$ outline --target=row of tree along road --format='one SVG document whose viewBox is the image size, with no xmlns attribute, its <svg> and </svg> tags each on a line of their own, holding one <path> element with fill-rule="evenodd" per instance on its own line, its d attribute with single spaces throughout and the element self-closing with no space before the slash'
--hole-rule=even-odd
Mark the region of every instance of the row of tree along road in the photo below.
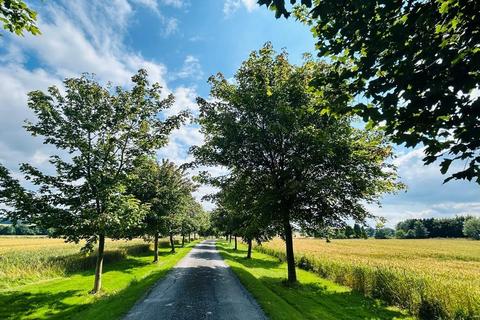
<svg viewBox="0 0 480 320">
<path fill-rule="evenodd" d="M 155 261 L 158 260 L 158 235 L 169 235 L 173 249 L 173 235 L 181 234 L 200 233 L 208 227 L 208 216 L 194 199 L 192 193 L 196 187 L 183 170 L 169 161 L 157 162 L 155 152 L 167 143 L 169 134 L 186 120 L 188 114 L 183 112 L 162 120 L 158 115 L 172 106 L 174 97 L 161 98 L 161 90 L 158 84 L 149 85 L 146 71 L 141 70 L 132 79 L 133 85 L 130 91 L 118 87 L 103 87 L 88 75 L 65 80 L 63 93 L 58 87 L 50 87 L 48 92 L 34 91 L 29 94 L 28 106 L 35 112 L 36 120 L 26 123 L 25 128 L 34 136 L 42 136 L 45 143 L 56 147 L 57 153 L 50 156 L 50 163 L 54 168 L 54 174 L 48 174 L 27 163 L 21 164 L 20 169 L 25 179 L 37 187 L 29 191 L 17 180 L 13 178 L 5 167 L 0 166 L 0 198 L 7 204 L 6 215 L 14 222 L 26 222 L 53 231 L 51 235 L 75 242 L 85 241 L 84 250 L 91 251 L 98 244 L 95 280 L 92 294 L 100 290 L 106 236 L 115 239 L 145 236 L 154 238 Z"/>
<path fill-rule="evenodd" d="M 407 146 L 424 145 L 426 165 L 439 161 L 442 174 L 455 170 L 447 179 L 464 179 L 480 181 L 479 133 L 480 41 L 480 9 L 478 1 L 395 1 L 387 3 L 328 0 L 324 1 L 292 0 L 290 9 L 284 0 L 258 0 L 259 4 L 275 9 L 277 18 L 293 13 L 299 20 L 311 26 L 321 60 L 307 56 L 301 65 L 290 65 L 286 52 L 275 53 L 270 43 L 250 55 L 237 72 L 232 83 L 220 74 L 210 78 L 211 95 L 209 99 L 198 98 L 200 110 L 197 120 L 205 137 L 205 143 L 190 150 L 196 159 L 191 166 L 221 166 L 227 172 L 219 177 L 201 173 L 198 181 L 219 187 L 219 192 L 209 197 L 218 204 L 213 216 L 219 224 L 228 220 L 227 227 L 250 243 L 279 235 L 285 240 L 289 282 L 296 282 L 292 230 L 297 227 L 307 231 L 341 226 L 345 220 L 352 219 L 360 223 L 371 216 L 364 207 L 366 203 L 376 202 L 383 193 L 391 193 L 403 188 L 389 159 L 393 154 L 387 138 Z M 191 198 L 193 186 L 178 168 L 168 162 L 158 163 L 154 160 L 155 151 L 167 143 L 168 134 L 188 118 L 186 112 L 167 118 L 158 115 L 173 105 L 173 96 L 162 99 L 159 84 L 149 85 L 145 70 L 134 76 L 132 90 L 101 86 L 88 76 L 64 81 L 65 91 L 52 86 L 47 93 L 36 91 L 29 94 L 28 106 L 36 113 L 36 119 L 25 126 L 32 135 L 44 137 L 44 142 L 56 146 L 58 153 L 49 158 L 57 173 L 51 176 L 26 163 L 19 167 L 26 179 L 38 187 L 29 192 L 1 166 L 0 198 L 8 205 L 7 214 L 11 220 L 32 223 L 43 228 L 55 227 L 55 235 L 71 241 L 86 240 L 88 250 L 98 243 L 98 262 L 93 292 L 99 291 L 105 237 L 127 238 L 143 234 L 158 238 L 159 234 L 173 235 L 177 213 L 186 208 L 199 209 Z M 21 1 L 0 2 L 0 12 L 7 30 L 21 34 L 23 29 L 38 35 L 35 14 Z M 358 115 L 367 123 L 363 130 Z"/>
</svg>

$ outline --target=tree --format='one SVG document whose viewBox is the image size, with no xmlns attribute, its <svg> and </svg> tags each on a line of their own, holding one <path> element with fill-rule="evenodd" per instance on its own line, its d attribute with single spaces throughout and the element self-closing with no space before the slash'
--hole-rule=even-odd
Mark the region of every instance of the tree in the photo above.
<svg viewBox="0 0 480 320">
<path fill-rule="evenodd" d="M 347 225 L 346 227 L 345 225 L 345 234 L 346 238 L 350 238 L 354 235 L 354 231 L 351 226 Z"/>
<path fill-rule="evenodd" d="M 465 222 L 463 230 L 464 234 L 468 237 L 476 240 L 480 240 L 480 218 L 476 218 L 472 217 L 465 221 Z"/>
<path fill-rule="evenodd" d="M 395 237 L 399 239 L 403 239 L 406 238 L 406 234 L 404 230 L 400 229 L 398 229 L 397 231 L 396 229 L 395 236 Z"/>
<path fill-rule="evenodd" d="M 37 14 L 34 10 L 30 9 L 24 1 L 18 0 L 0 0 L 0 21 L 3 25 L 3 29 L 20 36 L 22 36 L 24 31 L 31 33 L 32 35 L 36 35 L 40 34 L 40 30 L 38 28 L 36 24 L 37 18 Z"/>
<path fill-rule="evenodd" d="M 354 236 L 354 237 L 358 239 L 362 237 L 362 230 L 359 224 L 355 223 L 354 226 L 353 230 Z"/>
<path fill-rule="evenodd" d="M 258 244 L 270 240 L 275 234 L 275 230 L 271 227 L 269 215 L 262 214 L 264 209 L 261 205 L 266 202 L 262 200 L 261 196 L 256 192 L 255 183 L 249 176 L 233 173 L 226 179 L 217 180 L 215 185 L 221 189 L 213 198 L 222 211 L 226 221 L 228 230 L 235 236 L 235 245 L 234 250 L 237 250 L 237 236 L 241 236 L 248 246 L 246 259 L 250 259 L 252 252 L 252 244 L 255 240 Z"/>
<path fill-rule="evenodd" d="M 153 237 L 154 241 L 154 262 L 158 262 L 158 243 L 160 234 L 167 234 L 173 237 L 173 233 L 172 226 L 176 224 L 181 219 L 174 215 L 179 215 L 184 208 L 194 188 L 193 184 L 185 175 L 184 171 L 171 162 L 165 160 L 160 163 L 153 159 L 149 158 L 141 160 L 130 177 L 127 190 L 143 203 L 149 206 L 149 210 L 139 231 L 140 235 L 147 235 Z M 175 251 L 172 238 L 172 252 Z"/>
<path fill-rule="evenodd" d="M 428 232 L 426 228 L 421 221 L 416 221 L 414 224 L 414 228 L 415 238 L 424 238 L 428 237 Z"/>
<path fill-rule="evenodd" d="M 441 159 L 440 170 L 445 175 L 453 161 L 464 162 L 448 179 L 475 179 L 480 184 L 480 164 L 478 136 L 478 125 L 480 118 L 480 54 L 478 48 L 480 44 L 480 2 L 468 0 L 444 0 L 380 1 L 290 0 L 291 4 L 302 3 L 293 10 L 299 19 L 311 25 L 313 34 L 317 41 L 319 56 L 333 60 L 336 66 L 343 67 L 338 79 L 341 84 L 345 80 L 349 80 L 349 90 L 354 94 L 364 98 L 353 104 L 332 111 L 358 113 L 373 124 L 382 126 L 395 142 L 413 146 L 423 144 L 426 148 L 425 165 Z M 282 16 L 288 17 L 290 13 L 283 0 L 258 0 L 259 4 L 275 9 L 277 18 Z M 331 77 L 332 85 L 337 81 Z"/>
<path fill-rule="evenodd" d="M 300 227 L 325 226 L 325 221 L 339 221 L 349 218 L 362 222 L 369 214 L 361 203 L 376 201 L 383 191 L 394 191 L 397 187 L 395 170 L 385 170 L 393 167 L 383 161 L 391 155 L 391 148 L 386 144 L 382 133 L 352 128 L 349 118 L 327 116 L 324 109 L 337 104 L 346 104 L 350 97 L 345 95 L 341 87 L 328 84 L 313 93 L 309 85 L 312 79 L 324 79 L 331 71 L 328 65 L 308 59 L 300 67 L 289 64 L 286 52 L 276 55 L 271 45 L 267 44 L 258 52 L 253 52 L 236 73 L 234 82 L 227 81 L 221 74 L 210 78 L 212 100 L 197 99 L 200 109 L 199 121 L 206 144 L 192 148 L 197 164 L 224 166 L 230 170 L 229 174 L 240 175 L 248 179 L 257 200 L 258 213 L 265 217 L 285 241 L 289 282 L 296 282 L 296 276 L 292 234 L 293 223 Z"/>
<path fill-rule="evenodd" d="M 136 161 L 140 158 L 153 155 L 156 150 L 167 142 L 168 134 L 180 125 L 186 115 L 182 114 L 160 120 L 158 114 L 172 105 L 174 101 L 173 95 L 162 100 L 160 84 L 149 85 L 146 70 L 141 70 L 132 78 L 133 86 L 131 90 L 109 87 L 105 88 L 86 75 L 65 80 L 65 91 L 50 86 L 48 93 L 37 91 L 29 93 L 28 105 L 36 114 L 36 122 L 27 122 L 26 128 L 33 136 L 44 136 L 44 143 L 55 146 L 59 153 L 50 155 L 50 163 L 54 166 L 55 174 L 47 174 L 28 164 L 22 164 L 20 168 L 26 178 L 39 188 L 37 192 L 27 191 L 4 170 L 0 170 L 0 198 L 13 208 L 6 214 L 14 221 L 25 221 L 44 228 L 55 227 L 54 236 L 75 242 L 86 240 L 85 250 L 91 250 L 98 241 L 97 259 L 93 294 L 100 290 L 104 254 L 105 238 L 130 238 L 149 209 L 132 195 L 126 192 L 126 183 L 130 174 L 134 171 Z"/>
</svg>

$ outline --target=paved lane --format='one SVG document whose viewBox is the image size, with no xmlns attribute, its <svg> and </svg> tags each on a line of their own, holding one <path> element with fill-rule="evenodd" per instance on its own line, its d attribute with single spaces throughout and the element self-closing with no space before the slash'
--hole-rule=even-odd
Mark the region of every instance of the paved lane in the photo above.
<svg viewBox="0 0 480 320">
<path fill-rule="evenodd" d="M 265 315 L 256 302 L 240 283 L 231 270 L 226 264 L 216 249 L 214 240 L 206 240 L 192 249 L 186 257 L 182 259 L 166 277 L 158 283 L 145 298 L 137 302 L 124 319 L 129 320 L 143 319 L 148 320 L 159 319 L 174 320 L 187 319 L 230 320 L 245 320 L 266 319 Z"/>
</svg>

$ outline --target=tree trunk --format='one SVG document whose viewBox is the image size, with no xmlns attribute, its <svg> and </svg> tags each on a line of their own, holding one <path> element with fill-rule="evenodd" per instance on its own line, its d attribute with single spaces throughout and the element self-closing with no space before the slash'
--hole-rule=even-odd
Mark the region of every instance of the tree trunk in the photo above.
<svg viewBox="0 0 480 320">
<path fill-rule="evenodd" d="M 252 241 L 253 240 L 249 239 L 246 241 L 248 242 L 248 246 L 247 257 L 245 258 L 250 259 L 251 259 L 252 247 Z"/>
<path fill-rule="evenodd" d="M 228 233 L 226 236 L 226 241 L 228 241 Z"/>
<path fill-rule="evenodd" d="M 153 263 L 158 262 L 158 246 L 159 236 L 158 232 L 155 233 L 154 242 L 154 258 Z"/>
<path fill-rule="evenodd" d="M 188 238 L 188 242 L 191 242 L 191 233 L 189 233 Z"/>
<path fill-rule="evenodd" d="M 171 249 L 171 253 L 175 253 L 175 248 L 174 244 L 173 233 L 170 233 L 170 241 Z"/>
<path fill-rule="evenodd" d="M 232 236 L 230 233 L 229 238 L 229 242 L 230 244 L 232 240 Z"/>
<path fill-rule="evenodd" d="M 185 236 L 186 235 L 182 234 L 182 247 L 184 247 L 185 241 Z"/>
<path fill-rule="evenodd" d="M 292 228 L 289 219 L 288 214 L 284 219 L 284 228 L 286 247 L 286 253 L 288 272 L 288 283 L 295 283 L 297 280 L 295 267 L 295 263 L 293 247 Z"/>
<path fill-rule="evenodd" d="M 105 241 L 105 237 L 102 233 L 99 237 L 99 241 L 97 258 L 96 265 L 95 274 L 94 287 L 90 293 L 95 294 L 99 292 L 101 288 L 101 279 L 103 266 L 104 254 Z"/>
<path fill-rule="evenodd" d="M 237 248 L 237 237 L 235 234 L 234 239 L 234 249 L 236 252 Z"/>
</svg>

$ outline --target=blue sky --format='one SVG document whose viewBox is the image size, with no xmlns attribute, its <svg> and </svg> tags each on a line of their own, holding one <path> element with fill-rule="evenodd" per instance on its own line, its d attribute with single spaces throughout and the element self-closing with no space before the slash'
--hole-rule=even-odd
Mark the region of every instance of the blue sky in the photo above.
<svg viewBox="0 0 480 320">
<path fill-rule="evenodd" d="M 187 108 L 195 112 L 196 108 L 194 101 L 197 96 L 208 96 L 207 77 L 221 71 L 227 78 L 233 76 L 235 71 L 252 50 L 258 49 L 267 41 L 271 41 L 277 50 L 287 48 L 292 63 L 299 63 L 304 52 L 314 52 L 314 40 L 307 28 L 294 20 L 276 19 L 267 9 L 258 7 L 255 0 L 170 0 L 56 1 L 28 1 L 39 12 L 39 26 L 43 34 L 37 37 L 27 36 L 20 38 L 4 33 L 0 40 L 0 143 L 0 161 L 16 173 L 20 162 L 30 162 L 43 169 L 48 169 L 48 155 L 53 151 L 51 147 L 42 145 L 40 139 L 32 139 L 22 128 L 23 120 L 32 116 L 26 105 L 26 93 L 32 90 L 44 89 L 53 84 L 61 86 L 62 78 L 79 76 L 83 72 L 95 73 L 99 81 L 128 86 L 131 75 L 140 68 L 147 68 L 152 80 L 161 83 L 166 93 L 174 93 L 177 99 L 173 112 Z M 398 166 L 400 175 L 409 188 L 407 192 L 383 198 L 382 207 L 370 206 L 371 211 L 388 219 L 390 226 L 402 219 L 414 217 L 440 217 L 467 214 L 480 215 L 480 187 L 474 183 L 454 182 L 442 185 L 443 178 L 435 166 L 424 167 L 421 161 L 423 154 L 422 149 L 406 149 L 398 147 L 397 158 L 393 160 Z M 182 164 L 191 159 L 187 152 L 189 146 L 202 143 L 202 137 L 197 126 L 187 124 L 173 134 L 170 142 L 158 155 Z M 204 185 L 197 193 L 198 198 L 212 190 Z M 206 208 L 211 208 L 211 204 L 204 203 Z"/>
</svg>

